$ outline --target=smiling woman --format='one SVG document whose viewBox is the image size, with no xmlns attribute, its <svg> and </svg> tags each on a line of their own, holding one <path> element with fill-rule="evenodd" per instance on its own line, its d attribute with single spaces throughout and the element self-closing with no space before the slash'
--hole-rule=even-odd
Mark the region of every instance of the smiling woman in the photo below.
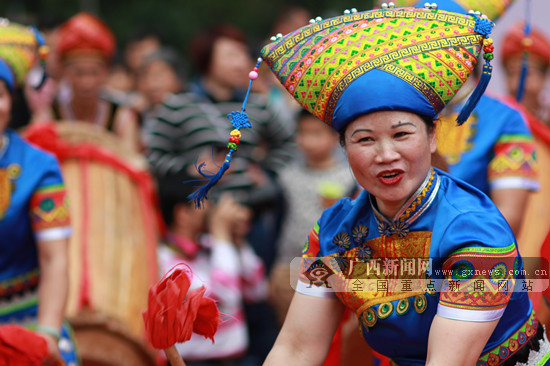
<svg viewBox="0 0 550 366">
<path fill-rule="evenodd" d="M 271 365 L 285 364 L 318 365 L 324 360 L 345 307 L 357 315 L 363 337 L 374 350 L 391 358 L 397 365 L 546 365 L 550 357 L 550 345 L 533 311 L 522 276 L 514 276 L 523 266 L 512 231 L 496 207 L 487 196 L 471 186 L 431 167 L 431 155 L 436 149 L 434 119 L 466 82 L 482 50 L 485 54 L 484 76 L 459 117 L 459 123 L 465 121 L 483 93 L 491 73 L 492 41 L 488 36 L 494 24 L 479 14 L 461 15 L 440 10 L 431 3 L 425 8 L 395 8 L 390 4 L 378 10 L 364 12 L 348 11 L 342 16 L 324 20 L 320 19 L 283 37 L 276 37 L 262 51 L 262 56 L 284 86 L 303 107 L 339 132 L 352 171 L 364 191 L 355 199 L 343 199 L 324 212 L 306 240 L 297 289 L 284 325 L 266 364 Z M 331 271 L 325 283 L 312 283 L 310 269 L 315 262 Z M 447 342 L 452 335 L 452 353 Z"/>
</svg>

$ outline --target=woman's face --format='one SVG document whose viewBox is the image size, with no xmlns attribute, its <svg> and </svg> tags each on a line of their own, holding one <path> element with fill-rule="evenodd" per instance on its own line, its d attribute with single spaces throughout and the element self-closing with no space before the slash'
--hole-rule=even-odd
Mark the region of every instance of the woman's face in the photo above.
<svg viewBox="0 0 550 366">
<path fill-rule="evenodd" d="M 178 76 L 172 67 L 166 62 L 162 60 L 155 60 L 145 67 L 139 78 L 139 86 L 140 90 L 145 96 L 151 105 L 157 105 L 163 102 L 164 98 L 168 95 L 180 91 L 181 85 Z"/>
<path fill-rule="evenodd" d="M 219 38 L 214 44 L 209 69 L 209 76 L 224 86 L 230 88 L 245 88 L 248 84 L 248 74 L 253 65 L 246 45 L 230 38 Z"/>
<path fill-rule="evenodd" d="M 405 202 L 423 182 L 431 166 L 431 155 L 436 149 L 436 142 L 433 128 L 428 132 L 425 122 L 417 115 L 412 113 L 399 111 L 384 111 L 373 113 L 359 117 L 348 125 L 345 132 L 345 145 L 348 161 L 359 184 L 375 197 L 379 209 L 387 218 L 392 218 Z"/>
<path fill-rule="evenodd" d="M 547 69 L 545 62 L 534 56 L 533 56 L 528 59 L 528 72 L 524 87 L 523 103 L 525 103 L 529 106 L 533 106 L 538 108 L 538 101 L 546 83 Z M 510 94 L 515 96 L 519 87 L 523 65 L 523 56 L 516 56 L 508 59 L 505 64 L 507 82 L 507 86 Z M 532 110 L 532 112 L 537 113 L 537 110 Z"/>
<path fill-rule="evenodd" d="M 9 89 L 4 81 L 0 81 L 0 133 L 4 131 L 8 124 L 11 117 L 11 113 L 12 97 Z"/>
<path fill-rule="evenodd" d="M 108 66 L 102 61 L 83 60 L 74 60 L 64 65 L 64 74 L 71 84 L 73 91 L 75 97 L 79 99 L 94 99 L 98 98 L 101 86 L 107 81 L 108 73 Z"/>
</svg>

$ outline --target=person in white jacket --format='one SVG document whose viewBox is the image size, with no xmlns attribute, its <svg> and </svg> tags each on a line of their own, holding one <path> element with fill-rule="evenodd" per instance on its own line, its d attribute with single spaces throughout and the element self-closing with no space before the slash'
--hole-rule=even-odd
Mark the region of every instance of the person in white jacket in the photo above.
<svg viewBox="0 0 550 366">
<path fill-rule="evenodd" d="M 187 192 L 181 178 L 175 179 L 162 179 L 159 184 L 159 190 L 163 215 L 167 225 L 167 235 L 158 249 L 158 258 L 160 267 L 163 273 L 169 271 L 174 265 L 183 262 L 189 265 L 193 273 L 192 289 L 203 285 L 207 288 L 206 295 L 216 301 L 222 316 L 222 321 L 214 338 L 215 344 L 203 337 L 194 334 L 189 342 L 175 345 L 188 365 L 240 365 L 249 344 L 249 336 L 243 306 L 244 302 L 253 302 L 265 299 L 267 292 L 267 280 L 262 262 L 245 240 L 249 227 L 252 214 L 248 208 L 239 204 L 228 194 L 222 196 L 217 204 L 198 209 L 187 198 Z"/>
</svg>

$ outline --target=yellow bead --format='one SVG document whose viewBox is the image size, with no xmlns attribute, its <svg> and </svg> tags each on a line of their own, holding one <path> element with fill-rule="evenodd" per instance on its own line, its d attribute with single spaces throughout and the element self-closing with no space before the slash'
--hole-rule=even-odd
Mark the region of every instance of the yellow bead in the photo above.
<svg viewBox="0 0 550 366">
<path fill-rule="evenodd" d="M 40 56 L 40 57 L 45 58 L 48 56 L 49 51 L 49 47 L 45 45 L 39 47 L 38 52 Z"/>
<path fill-rule="evenodd" d="M 522 41 L 522 45 L 527 48 L 531 47 L 533 44 L 533 40 L 530 38 L 524 38 Z"/>
<path fill-rule="evenodd" d="M 236 136 L 238 138 L 242 137 L 241 136 L 241 132 L 239 130 L 235 129 L 231 131 L 230 135 L 232 136 Z"/>
<path fill-rule="evenodd" d="M 483 40 L 483 45 L 485 46 L 489 46 L 493 44 L 493 42 L 492 38 L 487 38 Z"/>
</svg>

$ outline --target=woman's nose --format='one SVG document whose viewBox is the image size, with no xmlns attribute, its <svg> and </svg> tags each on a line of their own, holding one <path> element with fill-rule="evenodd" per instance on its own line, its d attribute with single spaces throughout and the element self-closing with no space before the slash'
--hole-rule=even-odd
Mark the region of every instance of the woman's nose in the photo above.
<svg viewBox="0 0 550 366">
<path fill-rule="evenodd" d="M 400 155 L 396 150 L 394 145 L 390 142 L 380 142 L 378 147 L 377 152 L 375 159 L 375 163 L 383 163 L 383 164 L 392 162 L 398 159 Z"/>
</svg>

